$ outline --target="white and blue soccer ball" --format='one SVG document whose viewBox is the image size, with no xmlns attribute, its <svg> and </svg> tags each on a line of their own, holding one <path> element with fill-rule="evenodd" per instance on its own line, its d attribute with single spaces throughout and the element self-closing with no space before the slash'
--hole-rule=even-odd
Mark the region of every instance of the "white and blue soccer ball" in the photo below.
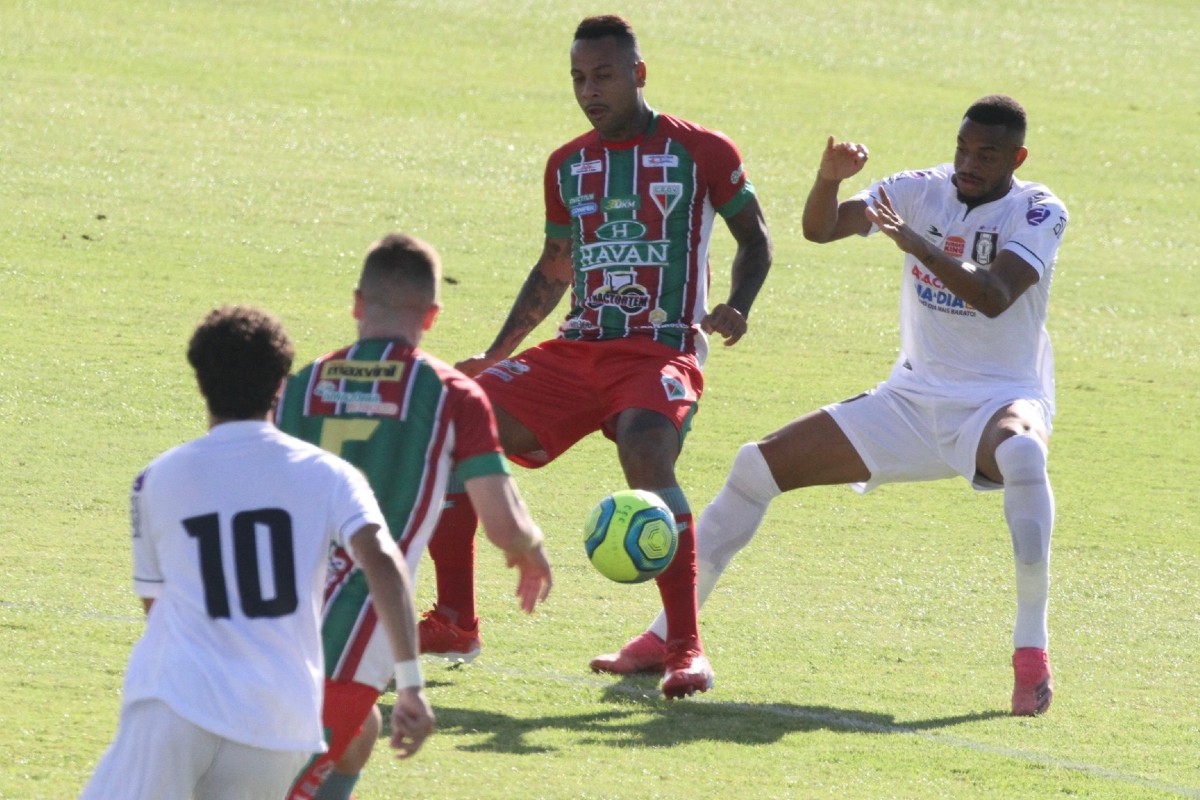
<svg viewBox="0 0 1200 800">
<path fill-rule="evenodd" d="M 612 580 L 623 583 L 637 583 L 651 579 L 662 573 L 671 563 L 678 545 L 678 533 L 673 513 L 656 494 L 642 490 L 620 490 L 605 497 L 593 508 L 584 526 L 586 554 L 599 572 Z"/>
</svg>

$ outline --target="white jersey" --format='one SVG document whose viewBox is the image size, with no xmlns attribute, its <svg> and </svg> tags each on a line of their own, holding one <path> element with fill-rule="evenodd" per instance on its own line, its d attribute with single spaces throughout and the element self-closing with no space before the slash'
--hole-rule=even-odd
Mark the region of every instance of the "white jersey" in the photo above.
<svg viewBox="0 0 1200 800">
<path fill-rule="evenodd" d="M 160 455 L 136 479 L 132 492 L 134 588 L 139 596 L 154 598 L 144 634 L 131 653 L 124 686 L 124 705 L 149 697 L 162 700 L 183 718 L 221 737 L 269 750 L 323 751 L 321 704 L 324 675 L 319 623 L 330 542 L 341 543 L 369 522 L 387 528 L 368 483 L 353 467 L 323 450 L 282 433 L 265 421 L 240 421 L 218 424 L 207 435 Z"/>
<path fill-rule="evenodd" d="M 933 392 L 959 396 L 970 391 L 986 391 L 998 383 L 1012 386 L 1046 401 L 1053 413 L 1054 395 L 1053 355 L 1045 326 L 1053 269 L 1068 217 L 1065 205 L 1043 185 L 1014 178 L 1011 190 L 1004 197 L 970 209 L 957 198 L 953 163 L 929 169 L 899 173 L 874 184 L 853 198 L 874 203 L 879 197 L 879 186 L 884 186 L 899 216 L 913 229 L 950 255 L 987 269 L 1001 251 L 1009 250 L 1036 269 L 1040 279 L 1001 314 L 991 320 L 945 288 L 941 281 L 910 254 L 905 254 L 900 307 L 901 352 L 889 381 L 901 385 L 912 384 Z"/>
</svg>

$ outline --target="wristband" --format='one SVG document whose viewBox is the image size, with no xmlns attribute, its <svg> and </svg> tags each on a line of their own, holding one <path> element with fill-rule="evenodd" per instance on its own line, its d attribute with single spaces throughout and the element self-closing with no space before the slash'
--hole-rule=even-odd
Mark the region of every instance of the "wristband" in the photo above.
<svg viewBox="0 0 1200 800">
<path fill-rule="evenodd" d="M 419 661 L 413 659 L 408 661 L 398 662 L 394 665 L 396 689 L 397 691 L 405 689 L 423 687 L 424 683 Z"/>
</svg>

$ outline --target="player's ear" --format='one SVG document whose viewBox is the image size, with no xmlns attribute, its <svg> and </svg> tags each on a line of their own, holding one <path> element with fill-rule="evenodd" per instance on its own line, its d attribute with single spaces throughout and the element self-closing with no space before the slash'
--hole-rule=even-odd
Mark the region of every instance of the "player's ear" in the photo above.
<svg viewBox="0 0 1200 800">
<path fill-rule="evenodd" d="M 355 320 L 360 320 L 363 318 L 364 310 L 364 301 L 361 289 L 356 288 L 353 295 L 354 299 L 353 304 L 353 309 L 352 313 Z"/>
<path fill-rule="evenodd" d="M 645 61 L 638 61 L 634 67 L 636 82 L 636 86 L 639 88 L 644 88 L 646 82 L 647 72 Z"/>
<path fill-rule="evenodd" d="M 441 309 L 439 304 L 434 303 L 426 310 L 422 325 L 422 330 L 427 331 L 432 328 Z"/>
<path fill-rule="evenodd" d="M 1024 162 L 1028 155 L 1028 150 L 1025 146 L 1021 146 L 1015 151 L 1013 165 L 1013 171 L 1016 171 Z"/>
</svg>

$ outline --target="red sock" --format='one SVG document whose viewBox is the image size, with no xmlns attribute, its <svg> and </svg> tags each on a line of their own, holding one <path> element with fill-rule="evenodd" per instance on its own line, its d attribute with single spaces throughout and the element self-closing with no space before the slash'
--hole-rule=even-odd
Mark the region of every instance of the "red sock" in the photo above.
<svg viewBox="0 0 1200 800">
<path fill-rule="evenodd" d="M 676 521 L 683 526 L 679 534 L 677 550 L 670 566 L 656 579 L 667 621 L 667 642 L 693 637 L 699 643 L 698 621 L 696 546 L 695 528 L 692 515 L 676 515 Z"/>
<path fill-rule="evenodd" d="M 475 535 L 478 518 L 466 492 L 448 494 L 438 525 L 428 544 L 428 551 L 434 564 L 437 590 L 437 608 L 455 623 L 469 628 L 477 617 L 474 578 Z"/>
</svg>

